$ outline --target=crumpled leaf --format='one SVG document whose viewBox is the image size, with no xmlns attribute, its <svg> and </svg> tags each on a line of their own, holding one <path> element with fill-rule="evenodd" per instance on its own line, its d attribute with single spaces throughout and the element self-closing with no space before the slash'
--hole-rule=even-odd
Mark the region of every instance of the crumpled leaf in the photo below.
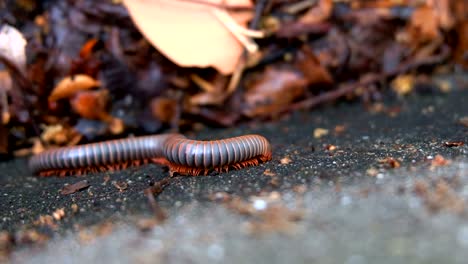
<svg viewBox="0 0 468 264">
<path fill-rule="evenodd" d="M 106 90 L 98 90 L 94 91 L 80 91 L 69 101 L 74 111 L 84 118 L 102 120 L 109 120 L 110 116 L 106 109 L 109 96 L 109 92 Z"/>
<path fill-rule="evenodd" d="M 308 10 L 299 20 L 299 22 L 306 24 L 313 24 L 321 22 L 327 20 L 330 16 L 333 10 L 334 4 L 332 0 L 320 0 L 317 4 Z"/>
<path fill-rule="evenodd" d="M 101 90 L 85 91 L 80 91 L 75 94 L 70 100 L 70 104 L 73 110 L 82 117 L 87 119 L 98 120 L 104 121 L 108 125 L 107 129 L 114 135 L 120 134 L 125 130 L 125 126 L 122 120 L 118 118 L 112 116 L 108 111 L 109 91 L 105 89 L 99 89 Z"/>
<path fill-rule="evenodd" d="M 243 52 L 243 47 L 227 28 L 219 21 L 212 11 L 226 12 L 211 4 L 240 6 L 248 8 L 252 6 L 251 0 L 205 0 L 206 4 L 196 2 L 169 0 L 123 0 L 124 4 L 128 9 L 133 21 L 148 41 L 167 57 L 180 66 L 187 67 L 213 67 L 223 74 L 229 74 L 233 72 Z M 245 26 L 252 14 L 251 12 L 233 13 L 225 13 L 230 16 L 241 26 Z"/>
<path fill-rule="evenodd" d="M 324 85 L 328 85 L 333 83 L 333 79 L 327 68 L 325 68 L 319 58 L 315 55 L 311 49 L 306 46 L 303 46 L 300 52 L 297 53 L 296 64 L 297 68 L 302 72 L 309 85 L 318 84 Z"/>
<path fill-rule="evenodd" d="M 259 116 L 266 116 L 271 115 L 277 112 L 297 98 L 304 94 L 306 86 L 309 82 L 301 74 L 292 70 L 283 69 L 279 69 L 268 67 L 260 79 L 249 86 L 247 91 L 244 96 L 244 99 L 247 105 L 244 111 L 244 114 L 250 117 Z"/>
<path fill-rule="evenodd" d="M 455 22 L 455 20 L 450 8 L 450 4 L 451 0 L 438 0 L 436 1 L 427 1 L 432 5 L 432 9 L 434 10 L 437 21 L 441 28 L 445 30 L 449 30 L 454 26 Z"/>
<path fill-rule="evenodd" d="M 178 105 L 176 100 L 169 98 L 161 97 L 157 97 L 152 100 L 150 104 L 151 110 L 152 115 L 159 120 L 164 123 L 172 124 L 176 122 L 178 118 L 180 109 L 179 111 L 178 106 Z"/>
<path fill-rule="evenodd" d="M 202 79 L 196 75 L 191 75 L 192 81 L 203 91 L 191 96 L 189 101 L 191 105 L 195 105 L 199 106 L 204 105 L 222 105 L 225 101 L 229 93 L 224 90 L 229 80 L 225 76 L 217 74 L 213 80 L 207 81 Z"/>
<path fill-rule="evenodd" d="M 424 5 L 417 8 L 413 13 L 410 21 L 405 32 L 400 35 L 400 39 L 407 43 L 413 47 L 416 48 L 440 38 L 439 22 L 437 18 L 437 14 L 434 9 L 426 5 Z"/>
<path fill-rule="evenodd" d="M 70 98 L 80 91 L 88 90 L 96 87 L 100 86 L 100 82 L 89 76 L 84 74 L 76 74 L 78 75 L 68 76 L 61 80 L 54 88 L 48 98 L 49 102 L 57 101 L 57 100 L 66 98 Z"/>
</svg>

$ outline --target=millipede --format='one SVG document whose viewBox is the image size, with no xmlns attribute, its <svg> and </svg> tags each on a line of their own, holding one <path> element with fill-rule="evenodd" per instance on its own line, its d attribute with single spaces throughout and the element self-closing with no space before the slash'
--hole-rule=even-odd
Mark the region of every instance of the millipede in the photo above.
<svg viewBox="0 0 468 264">
<path fill-rule="evenodd" d="M 125 168 L 130 165 L 138 165 L 142 163 L 152 162 L 169 167 L 171 175 L 175 173 L 182 175 L 206 175 L 211 171 L 227 171 L 231 168 L 238 169 L 270 160 L 272 155 L 271 145 L 265 137 L 258 135 L 247 135 L 224 139 L 207 141 L 191 140 L 180 134 L 164 134 L 112 140 L 69 147 L 64 147 L 47 150 L 31 157 L 29 161 L 29 167 L 33 172 L 43 176 L 57 175 L 62 176 L 73 174 L 79 175 L 88 172 L 95 172 Z"/>
</svg>

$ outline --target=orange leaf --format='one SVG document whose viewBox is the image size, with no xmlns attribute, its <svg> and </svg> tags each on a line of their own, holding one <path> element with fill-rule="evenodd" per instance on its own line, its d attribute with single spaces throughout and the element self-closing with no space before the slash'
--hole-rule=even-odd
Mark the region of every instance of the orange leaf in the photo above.
<svg viewBox="0 0 468 264">
<path fill-rule="evenodd" d="M 309 24 L 313 24 L 325 21 L 329 18 L 332 12 L 334 5 L 333 1 L 331 0 L 320 0 L 317 5 L 309 9 L 299 20 L 302 23 Z"/>
<path fill-rule="evenodd" d="M 106 107 L 108 100 L 108 90 L 99 90 L 95 91 L 81 91 L 75 94 L 73 98 L 69 101 L 74 111 L 84 118 L 102 120 L 109 120 L 109 115 L 106 111 Z"/>
<path fill-rule="evenodd" d="M 234 5 L 248 8 L 252 6 L 251 0 L 204 0 L 204 2 L 214 4 L 210 5 L 196 2 L 169 0 L 125 0 L 123 1 L 136 25 L 149 42 L 167 57 L 180 66 L 187 67 L 213 67 L 223 74 L 229 74 L 233 72 L 243 52 L 243 47 L 231 33 L 218 19 L 212 11 L 216 10 L 226 13 L 215 5 Z M 235 13 L 228 13 L 240 26 L 245 26 L 252 14 L 251 12 Z"/>
<path fill-rule="evenodd" d="M 99 86 L 100 82 L 87 75 L 81 74 L 77 75 L 69 76 L 63 79 L 55 86 L 53 90 L 49 96 L 49 102 L 56 101 L 65 98 L 69 98 L 76 94 L 77 92 L 91 89 Z"/>
<path fill-rule="evenodd" d="M 430 42 L 438 38 L 440 33 L 439 30 L 439 26 L 435 10 L 427 6 L 421 6 L 415 10 L 411 17 L 409 26 L 408 31 L 411 37 L 411 41 L 415 42 L 418 44 Z"/>
</svg>

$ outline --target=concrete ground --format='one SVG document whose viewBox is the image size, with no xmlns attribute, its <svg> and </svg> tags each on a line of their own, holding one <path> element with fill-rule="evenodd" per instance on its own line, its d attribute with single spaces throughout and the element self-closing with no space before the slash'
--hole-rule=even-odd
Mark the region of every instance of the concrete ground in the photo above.
<svg viewBox="0 0 468 264">
<path fill-rule="evenodd" d="M 367 112 L 361 104 L 341 104 L 310 112 L 297 113 L 280 121 L 220 130 L 204 130 L 193 137 L 200 139 L 222 138 L 248 133 L 262 134 L 272 141 L 273 160 L 259 166 L 202 177 L 174 177 L 155 200 L 168 217 L 163 221 L 156 216 L 143 190 L 168 176 L 167 170 L 156 165 L 148 165 L 111 173 L 92 174 L 84 177 L 40 178 L 31 175 L 26 166 L 26 159 L 0 163 L 0 229 L 14 237 L 16 245 L 2 245 L 11 252 L 10 261 L 22 263 L 99 263 L 106 259 L 116 263 L 180 263 L 350 263 L 465 263 L 468 258 L 468 127 L 464 118 L 468 118 L 468 89 L 461 89 L 444 94 L 415 95 L 402 99 L 395 98 Z M 90 186 L 72 194 L 60 194 L 63 186 L 86 180 Z"/>
</svg>

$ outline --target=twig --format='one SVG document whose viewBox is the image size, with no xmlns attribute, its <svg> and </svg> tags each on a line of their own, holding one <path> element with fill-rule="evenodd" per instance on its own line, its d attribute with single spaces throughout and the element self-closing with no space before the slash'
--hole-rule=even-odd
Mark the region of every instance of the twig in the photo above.
<svg viewBox="0 0 468 264">
<path fill-rule="evenodd" d="M 252 8 L 244 6 L 238 5 L 233 5 L 219 4 L 205 1 L 201 0 L 179 0 L 177 1 L 183 2 L 187 2 L 191 3 L 198 4 L 215 7 L 225 9 L 231 11 L 251 11 L 252 9 Z"/>
<path fill-rule="evenodd" d="M 255 13 L 255 14 L 253 18 L 250 23 L 249 28 L 254 29 L 258 29 L 260 24 L 261 19 L 265 8 L 268 2 L 268 0 L 258 0 L 257 2 L 256 0 Z"/>
</svg>

